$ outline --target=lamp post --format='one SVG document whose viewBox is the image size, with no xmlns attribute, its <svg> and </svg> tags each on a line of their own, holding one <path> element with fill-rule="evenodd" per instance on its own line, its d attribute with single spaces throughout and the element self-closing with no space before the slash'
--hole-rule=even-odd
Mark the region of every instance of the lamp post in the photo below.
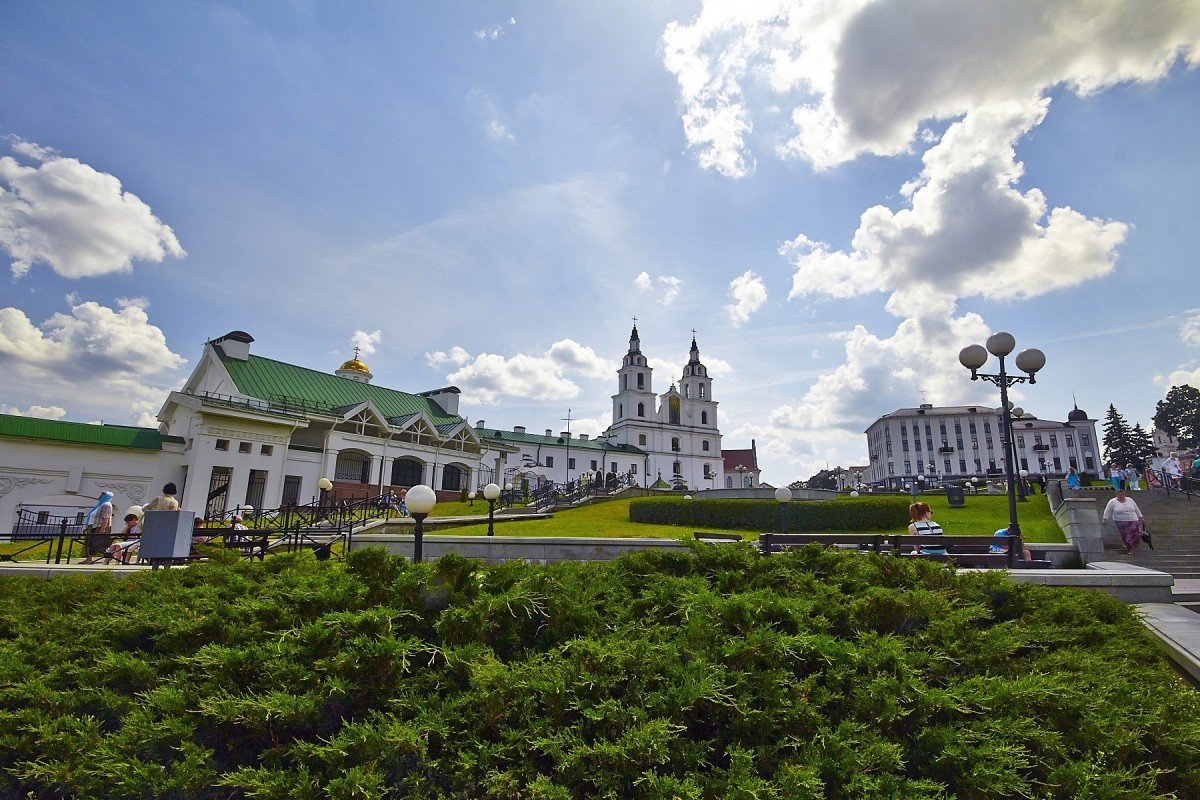
<svg viewBox="0 0 1200 800">
<path fill-rule="evenodd" d="M 500 495 L 501 491 L 499 485 L 493 483 L 489 483 L 483 487 L 483 496 L 489 505 L 488 526 L 487 536 L 494 536 L 494 510 L 495 504 Z"/>
<path fill-rule="evenodd" d="M 326 477 L 322 477 L 317 482 L 317 487 L 320 493 L 319 498 L 319 507 L 323 513 L 326 506 L 327 492 L 332 489 L 332 481 Z"/>
<path fill-rule="evenodd" d="M 1026 376 L 1009 375 L 1005 368 L 1005 359 L 1016 347 L 1015 339 L 1010 333 L 998 332 L 988 338 L 986 348 L 977 344 L 969 345 L 960 351 L 959 360 L 963 367 L 970 370 L 972 380 L 983 379 L 998 386 L 1001 398 L 1002 422 L 1009 446 L 1005 456 L 1009 518 L 1008 534 L 1012 536 L 1021 536 L 1017 513 L 1015 484 L 1016 476 L 1013 455 L 1015 451 L 1011 410 L 1008 398 L 1008 387 L 1022 382 L 1036 383 L 1036 374 L 1045 364 L 1045 355 L 1039 350 L 1031 348 L 1024 350 L 1015 357 L 1015 364 Z M 998 358 L 999 370 L 997 374 L 982 374 L 977 371 L 987 363 L 989 353 Z M 1015 546 L 1020 546 L 1019 540 Z"/>
<path fill-rule="evenodd" d="M 915 503 L 918 494 L 925 489 L 926 479 L 924 475 L 917 475 L 915 479 L 913 496 Z"/>
<path fill-rule="evenodd" d="M 1021 469 L 1018 474 L 1019 475 L 1018 486 L 1018 501 L 1023 502 L 1027 502 L 1027 498 L 1025 488 L 1025 482 L 1029 474 L 1027 470 Z"/>
<path fill-rule="evenodd" d="M 792 499 L 792 492 L 787 487 L 783 487 L 776 490 L 774 494 L 775 499 L 780 505 L 780 521 L 781 533 L 786 534 L 788 531 L 788 524 L 786 511 L 787 505 Z"/>
<path fill-rule="evenodd" d="M 738 475 L 738 488 L 745 488 L 745 473 L 747 469 L 745 465 L 739 464 L 734 468 Z"/>
<path fill-rule="evenodd" d="M 423 522 L 435 505 L 437 498 L 433 489 L 424 485 L 418 485 L 409 489 L 405 499 L 409 511 L 415 521 L 414 530 L 414 540 L 413 561 L 420 564 L 423 559 Z"/>
</svg>

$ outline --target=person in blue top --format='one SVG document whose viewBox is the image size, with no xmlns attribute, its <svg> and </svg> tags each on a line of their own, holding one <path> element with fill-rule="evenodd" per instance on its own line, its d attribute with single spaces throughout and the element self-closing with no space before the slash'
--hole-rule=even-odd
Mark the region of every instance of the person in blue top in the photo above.
<svg viewBox="0 0 1200 800">
<path fill-rule="evenodd" d="M 1067 484 L 1069 489 L 1076 490 L 1080 488 L 1080 478 L 1075 468 L 1071 467 L 1067 476 Z"/>
<path fill-rule="evenodd" d="M 994 544 L 989 547 L 989 553 L 1005 554 L 1009 551 L 1006 545 Z M 1033 560 L 1031 552 L 1027 549 L 1022 548 L 1022 556 L 1024 560 L 1029 561 Z M 1008 530 L 1006 527 L 995 531 L 994 536 L 1008 536 Z"/>
</svg>

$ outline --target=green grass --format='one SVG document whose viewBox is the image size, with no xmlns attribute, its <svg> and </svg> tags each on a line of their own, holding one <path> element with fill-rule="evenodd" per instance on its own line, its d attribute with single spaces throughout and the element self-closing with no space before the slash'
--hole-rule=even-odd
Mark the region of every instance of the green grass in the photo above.
<svg viewBox="0 0 1200 800">
<path fill-rule="evenodd" d="M 620 538 L 627 537 L 664 537 L 690 539 L 694 530 L 717 530 L 716 528 L 634 523 L 629 520 L 629 499 L 620 499 L 554 512 L 553 518 L 497 523 L 496 535 L 523 536 Z M 1004 496 L 980 495 L 968 496 L 964 508 L 949 508 L 945 495 L 921 495 L 921 500 L 930 504 L 934 517 L 949 535 L 990 535 L 1008 524 L 1007 502 Z M 1065 538 L 1050 511 L 1045 496 L 1039 495 L 1019 504 L 1018 511 L 1023 536 L 1028 543 L 1065 542 Z M 455 528 L 448 532 L 458 535 L 485 535 L 487 528 L 486 523 Z M 893 532 L 907 526 L 908 520 L 898 519 L 895 527 L 879 532 Z M 746 532 L 745 537 L 753 540 L 758 534 Z M 848 498 L 842 498 L 835 502 L 855 502 Z"/>
</svg>

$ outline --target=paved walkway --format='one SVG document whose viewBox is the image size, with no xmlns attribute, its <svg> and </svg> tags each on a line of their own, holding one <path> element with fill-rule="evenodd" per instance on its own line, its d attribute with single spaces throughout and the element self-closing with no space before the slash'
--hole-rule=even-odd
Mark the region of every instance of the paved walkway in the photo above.
<svg viewBox="0 0 1200 800">
<path fill-rule="evenodd" d="M 1179 668 L 1190 677 L 1194 683 L 1200 684 L 1200 614 L 1174 604 L 1162 604 L 1154 603 L 1135 606 L 1147 628 L 1154 634 L 1167 653 Z"/>
</svg>

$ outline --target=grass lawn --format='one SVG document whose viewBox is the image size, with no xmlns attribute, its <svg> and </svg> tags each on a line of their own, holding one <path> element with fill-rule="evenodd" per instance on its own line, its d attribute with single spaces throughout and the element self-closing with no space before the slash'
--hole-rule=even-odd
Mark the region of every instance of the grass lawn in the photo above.
<svg viewBox="0 0 1200 800">
<path fill-rule="evenodd" d="M 682 526 L 632 523 L 629 519 L 629 499 L 619 499 L 577 508 L 555 511 L 553 518 L 497 523 L 497 535 L 520 536 L 563 536 L 619 538 L 624 537 L 656 537 L 691 538 L 694 526 Z M 990 535 L 1000 528 L 1007 526 L 1007 501 L 1003 495 L 982 495 L 968 496 L 964 508 L 948 508 L 946 496 L 933 494 L 920 497 L 932 507 L 934 517 L 949 535 Z M 1066 542 L 1050 510 L 1045 496 L 1038 495 L 1017 506 L 1024 539 L 1029 542 Z M 486 524 L 457 527 L 447 532 L 456 535 L 484 535 L 487 529 Z M 907 526 L 907 520 L 899 519 L 895 527 L 880 532 L 893 532 Z M 855 502 L 848 498 L 840 498 L 837 502 Z M 756 538 L 756 534 L 745 532 L 748 539 Z"/>
</svg>

